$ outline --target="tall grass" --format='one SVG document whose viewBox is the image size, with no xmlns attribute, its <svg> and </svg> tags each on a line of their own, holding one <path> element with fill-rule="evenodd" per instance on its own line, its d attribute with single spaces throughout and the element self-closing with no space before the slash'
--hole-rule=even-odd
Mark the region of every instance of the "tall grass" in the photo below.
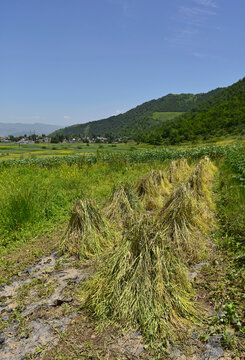
<svg viewBox="0 0 245 360">
<path fill-rule="evenodd" d="M 157 216 L 157 221 L 162 232 L 169 241 L 174 252 L 187 263 L 191 263 L 201 260 L 205 253 L 207 241 L 206 235 L 214 224 L 214 212 L 213 214 L 214 205 L 212 193 L 212 187 L 214 179 L 215 167 L 208 157 L 206 157 L 199 161 L 192 171 L 185 159 L 174 161 L 170 164 L 169 171 L 170 181 L 176 184 L 169 198 Z"/>
<path fill-rule="evenodd" d="M 186 159 L 187 158 L 181 158 L 171 162 L 169 167 L 168 174 L 168 179 L 171 184 L 175 185 L 181 182 L 183 182 L 187 181 L 188 177 L 190 176 L 191 170 L 191 169 Z"/>
<path fill-rule="evenodd" d="M 94 199 L 101 207 L 105 205 L 110 197 L 116 184 L 121 181 L 133 183 L 136 178 L 156 167 L 163 167 L 163 164 L 157 163 L 147 163 L 131 164 L 120 160 L 118 161 L 111 161 L 106 163 L 100 162 L 91 165 L 87 164 L 61 164 L 58 166 L 49 168 L 45 167 L 24 165 L 8 168 L 1 168 L 0 175 L 0 253 L 7 252 L 10 247 L 23 241 L 27 241 L 32 238 L 52 229 L 58 224 L 69 219 L 71 209 L 73 201 L 77 199 L 86 197 Z"/>
<path fill-rule="evenodd" d="M 243 178 L 240 181 L 241 176 L 234 175 L 233 169 L 224 160 L 219 167 L 219 177 L 217 183 L 217 192 L 216 196 L 217 200 L 217 211 L 218 219 L 223 236 L 221 244 L 222 245 L 230 247 L 234 253 L 245 253 L 245 188 Z M 245 165 L 241 170 L 245 171 Z M 225 238 L 227 239 L 228 243 L 226 243 Z"/>
<path fill-rule="evenodd" d="M 206 227 L 199 215 L 198 205 L 193 196 L 192 192 L 184 184 L 180 184 L 171 195 L 167 202 L 158 214 L 157 219 L 158 226 L 176 255 L 187 263 L 192 263 L 200 260 L 204 251 L 206 242 L 202 232 Z"/>
</svg>

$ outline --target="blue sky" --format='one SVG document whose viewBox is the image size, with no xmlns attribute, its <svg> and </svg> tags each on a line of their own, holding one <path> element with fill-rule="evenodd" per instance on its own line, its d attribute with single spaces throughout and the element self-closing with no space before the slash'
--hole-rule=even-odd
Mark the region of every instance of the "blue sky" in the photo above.
<svg viewBox="0 0 245 360">
<path fill-rule="evenodd" d="M 28 123 L 39 122 L 63 125 L 67 125 L 95 120 L 125 111 L 143 102 L 171 93 L 191 92 L 195 93 L 207 91 L 217 87 L 230 85 L 245 76 L 245 0 L 43 0 L 0 0 L 0 122 L 23 122 Z"/>
</svg>

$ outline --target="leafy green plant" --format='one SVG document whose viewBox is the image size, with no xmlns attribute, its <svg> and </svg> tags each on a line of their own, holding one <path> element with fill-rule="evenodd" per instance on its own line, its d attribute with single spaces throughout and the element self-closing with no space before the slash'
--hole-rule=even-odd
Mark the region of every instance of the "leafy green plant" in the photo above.
<svg viewBox="0 0 245 360">
<path fill-rule="evenodd" d="M 235 304 L 232 302 L 228 302 L 230 303 L 225 303 L 223 306 L 223 315 L 220 320 L 224 325 L 231 324 L 235 325 L 239 327 L 242 325 L 237 312 Z"/>
<path fill-rule="evenodd" d="M 222 334 L 222 344 L 226 349 L 235 350 L 236 344 L 235 338 L 233 334 L 231 334 L 225 327 Z"/>
</svg>

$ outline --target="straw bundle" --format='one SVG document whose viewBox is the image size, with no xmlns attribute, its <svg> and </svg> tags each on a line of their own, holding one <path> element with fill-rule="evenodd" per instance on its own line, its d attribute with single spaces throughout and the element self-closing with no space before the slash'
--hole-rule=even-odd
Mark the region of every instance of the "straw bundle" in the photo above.
<svg viewBox="0 0 245 360">
<path fill-rule="evenodd" d="M 181 182 L 185 182 L 188 178 L 190 176 L 191 170 L 191 169 L 186 159 L 185 158 L 181 158 L 171 162 L 168 171 L 168 178 L 169 182 L 173 185 L 175 185 Z"/>
<path fill-rule="evenodd" d="M 123 227 L 128 225 L 131 223 L 134 212 L 138 210 L 140 206 L 138 197 L 131 186 L 127 184 L 121 185 L 115 189 L 110 200 L 109 205 L 102 211 L 105 215 L 110 221 L 115 222 L 118 226 Z"/>
<path fill-rule="evenodd" d="M 84 199 L 82 200 L 77 200 L 74 205 L 65 235 L 61 241 L 60 248 L 62 253 L 67 253 L 71 255 L 74 255 L 81 259 L 87 259 L 99 254 L 106 248 L 111 246 L 115 240 L 114 234 L 102 217 L 98 209 L 92 201 L 88 199 Z"/>
<path fill-rule="evenodd" d="M 158 170 L 154 170 L 146 174 L 140 179 L 135 183 L 135 188 L 137 193 L 141 199 L 143 206 L 148 210 L 153 210 L 162 206 L 164 198 L 169 195 L 170 191 L 170 185 L 166 177 L 163 172 L 164 171 Z"/>
<path fill-rule="evenodd" d="M 214 178 L 215 173 L 217 169 L 207 156 L 206 156 L 197 164 L 192 173 L 188 181 L 188 185 L 192 191 L 193 195 L 201 205 L 210 211 L 212 208 L 214 211 L 214 205 L 212 197 L 212 185 Z"/>
<path fill-rule="evenodd" d="M 204 235 L 207 229 L 207 226 L 200 215 L 199 206 L 190 189 L 185 184 L 180 184 L 170 196 L 167 202 L 157 216 L 157 223 L 160 230 L 167 240 L 174 252 L 178 256 L 186 262 L 189 263 L 200 260 L 205 252 L 206 242 L 206 238 Z"/>
<path fill-rule="evenodd" d="M 84 305 L 104 324 L 121 322 L 126 328 L 134 327 L 138 328 L 148 341 L 159 339 L 167 343 L 167 339 L 180 336 L 182 330 L 186 329 L 188 323 L 187 319 L 195 318 L 196 314 L 195 307 L 191 301 L 192 289 L 188 280 L 185 267 L 169 247 L 161 233 L 154 230 L 152 221 L 144 216 L 126 235 L 120 245 L 108 254 L 102 261 L 97 272 L 88 282 L 83 285 L 83 297 Z"/>
</svg>

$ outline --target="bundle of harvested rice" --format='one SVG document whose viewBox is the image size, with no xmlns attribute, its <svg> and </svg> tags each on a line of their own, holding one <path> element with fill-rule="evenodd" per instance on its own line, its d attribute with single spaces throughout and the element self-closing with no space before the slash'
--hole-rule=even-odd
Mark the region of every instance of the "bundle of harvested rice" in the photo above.
<svg viewBox="0 0 245 360">
<path fill-rule="evenodd" d="M 168 179 L 171 184 L 175 185 L 181 182 L 183 182 L 187 181 L 188 177 L 190 176 L 191 170 L 191 169 L 186 159 L 185 158 L 181 158 L 171 162 L 168 171 Z"/>
<path fill-rule="evenodd" d="M 166 203 L 157 216 L 156 221 L 160 230 L 177 256 L 178 256 L 186 262 L 191 263 L 199 260 L 205 255 L 206 239 L 205 235 L 207 231 L 207 226 L 200 215 L 200 212 L 198 204 L 191 190 L 185 185 L 181 183 L 171 195 Z"/>
<path fill-rule="evenodd" d="M 126 185 L 121 185 L 115 189 L 110 200 L 109 204 L 103 211 L 106 217 L 120 226 L 126 226 L 130 224 L 135 211 L 139 210 L 140 206 L 139 199 L 133 189 L 129 184 L 124 184 Z"/>
<path fill-rule="evenodd" d="M 135 187 L 136 191 L 142 201 L 143 206 L 148 210 L 152 210 L 158 208 L 162 206 L 164 197 L 168 196 L 170 192 L 170 188 L 171 186 L 162 170 L 154 170 L 149 173 L 145 174 L 142 178 L 135 182 Z"/>
<path fill-rule="evenodd" d="M 60 243 L 60 248 L 62 253 L 69 253 L 70 255 L 74 255 L 81 259 L 87 259 L 101 253 L 105 249 L 111 246 L 115 241 L 115 235 L 101 215 L 99 210 L 91 200 L 87 199 L 77 200 L 74 205 L 66 232 Z"/>
<path fill-rule="evenodd" d="M 218 170 L 206 155 L 196 166 L 193 171 L 189 179 L 188 184 L 193 193 L 193 196 L 201 203 L 210 209 L 214 209 L 214 203 L 212 199 L 212 185 L 214 178 L 215 172 Z"/>
<path fill-rule="evenodd" d="M 128 328 L 133 327 L 139 329 L 148 341 L 159 339 L 166 342 L 171 338 L 182 336 L 188 325 L 189 321 L 197 315 L 197 311 L 191 299 L 193 294 L 187 275 L 186 268 L 174 254 L 161 233 L 154 230 L 152 221 L 145 216 L 125 236 L 119 246 L 109 253 L 101 262 L 97 273 L 83 285 L 82 294 L 84 305 L 100 320 L 102 324 L 119 323 Z"/>
</svg>

